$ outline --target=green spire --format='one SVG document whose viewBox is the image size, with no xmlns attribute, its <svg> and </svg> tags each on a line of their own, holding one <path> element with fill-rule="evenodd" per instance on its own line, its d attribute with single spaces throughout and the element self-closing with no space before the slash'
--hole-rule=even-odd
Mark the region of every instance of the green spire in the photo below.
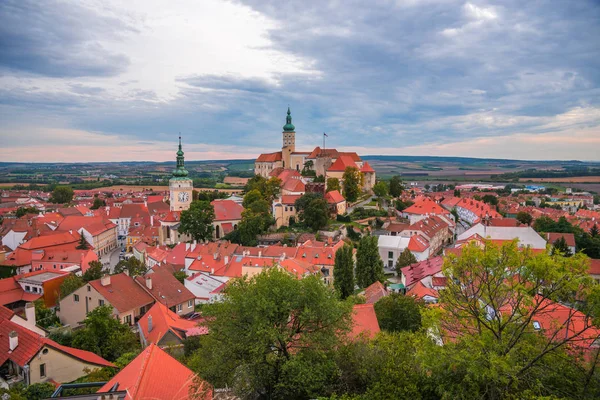
<svg viewBox="0 0 600 400">
<path fill-rule="evenodd" d="M 177 160 L 176 168 L 173 172 L 173 177 L 178 178 L 183 178 L 187 179 L 186 177 L 188 176 L 188 172 L 184 167 L 184 153 L 182 150 L 181 140 L 181 136 L 179 136 L 179 145 L 176 158 Z"/>
<path fill-rule="evenodd" d="M 286 132 L 295 132 L 295 127 L 292 123 L 291 111 L 290 110 L 289 105 L 288 107 L 286 119 L 286 123 L 283 127 L 283 130 Z"/>
</svg>

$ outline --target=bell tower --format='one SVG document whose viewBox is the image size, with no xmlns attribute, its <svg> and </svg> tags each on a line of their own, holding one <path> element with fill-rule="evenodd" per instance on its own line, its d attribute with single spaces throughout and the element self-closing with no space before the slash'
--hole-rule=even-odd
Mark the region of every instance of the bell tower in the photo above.
<svg viewBox="0 0 600 400">
<path fill-rule="evenodd" d="M 295 152 L 295 127 L 292 123 L 292 120 L 290 108 L 288 107 L 286 119 L 286 123 L 283 127 L 283 133 L 282 131 L 283 139 L 282 153 L 283 167 L 286 168 L 294 168 L 291 164 L 291 154 Z"/>
<path fill-rule="evenodd" d="M 188 176 L 188 172 L 184 166 L 184 152 L 182 151 L 181 136 L 179 138 L 179 146 L 176 159 L 177 159 L 176 169 L 173 171 L 171 179 L 169 180 L 170 198 L 170 211 L 180 211 L 189 209 L 192 200 L 193 182 Z"/>
</svg>

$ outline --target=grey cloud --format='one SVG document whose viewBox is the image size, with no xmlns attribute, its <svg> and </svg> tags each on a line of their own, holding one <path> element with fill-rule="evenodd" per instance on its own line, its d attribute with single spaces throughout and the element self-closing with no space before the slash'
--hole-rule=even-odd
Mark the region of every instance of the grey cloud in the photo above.
<svg viewBox="0 0 600 400">
<path fill-rule="evenodd" d="M 228 90 L 245 91 L 259 93 L 265 93 L 274 89 L 274 85 L 266 80 L 257 78 L 246 78 L 234 76 L 206 75 L 197 75 L 193 76 L 179 78 L 178 81 L 185 83 L 191 86 L 205 89 Z"/>
</svg>

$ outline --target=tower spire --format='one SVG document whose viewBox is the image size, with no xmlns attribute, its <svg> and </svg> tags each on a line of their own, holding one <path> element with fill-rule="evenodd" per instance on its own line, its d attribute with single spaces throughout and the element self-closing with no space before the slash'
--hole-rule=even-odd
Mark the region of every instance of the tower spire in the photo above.
<svg viewBox="0 0 600 400">
<path fill-rule="evenodd" d="M 295 127 L 292 123 L 292 118 L 291 113 L 289 105 L 288 107 L 286 119 L 286 123 L 283 128 L 284 131 L 287 132 L 295 132 Z"/>
<path fill-rule="evenodd" d="M 184 153 L 182 149 L 181 136 L 180 134 L 179 139 L 178 150 L 176 154 L 176 168 L 173 172 L 173 177 L 178 178 L 183 178 L 187 179 L 188 173 L 184 166 Z"/>
</svg>

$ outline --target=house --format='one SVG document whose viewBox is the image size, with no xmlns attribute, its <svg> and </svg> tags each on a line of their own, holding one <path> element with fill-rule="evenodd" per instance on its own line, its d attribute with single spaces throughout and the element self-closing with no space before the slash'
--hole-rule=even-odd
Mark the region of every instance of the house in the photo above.
<svg viewBox="0 0 600 400">
<path fill-rule="evenodd" d="M 180 281 L 175 278 L 171 269 L 165 266 L 155 268 L 150 272 L 143 276 L 139 276 L 135 278 L 135 282 L 157 302 L 165 305 L 172 311 L 178 315 L 185 315 L 193 312 L 195 305 L 195 295 L 184 286 Z"/>
<path fill-rule="evenodd" d="M 353 306 L 352 315 L 352 329 L 348 336 L 351 340 L 362 337 L 368 339 L 372 339 L 380 332 L 380 328 L 374 308 L 374 304 L 357 304 Z"/>
<path fill-rule="evenodd" d="M 554 233 L 548 232 L 550 233 L 546 233 L 546 239 L 548 244 L 555 245 L 556 241 L 562 238 L 564 239 L 567 246 L 572 255 L 576 253 L 576 245 L 575 238 L 573 233 Z"/>
<path fill-rule="evenodd" d="M 437 290 L 433 288 L 425 286 L 420 280 L 406 293 L 406 296 L 411 296 L 424 302 L 427 304 L 437 303 L 439 298 L 439 294 Z"/>
<path fill-rule="evenodd" d="M 63 325 L 79 326 L 89 312 L 100 306 L 107 305 L 113 307 L 113 313 L 123 324 L 133 325 L 136 319 L 145 313 L 154 302 L 153 297 L 149 294 L 131 277 L 124 273 L 113 275 L 106 275 L 100 279 L 89 282 L 60 301 L 60 310 L 58 315 Z"/>
<path fill-rule="evenodd" d="M 596 282 L 600 283 L 600 259 L 589 259 L 590 263 L 589 274 Z"/>
<path fill-rule="evenodd" d="M 144 348 L 151 344 L 155 344 L 162 348 L 175 348 L 183 346 L 183 341 L 189 336 L 193 336 L 208 333 L 208 328 L 198 325 L 199 321 L 191 321 L 183 318 L 176 314 L 164 305 L 160 303 L 155 303 L 150 309 L 138 322 L 141 343 Z"/>
<path fill-rule="evenodd" d="M 283 195 L 278 199 L 273 200 L 272 213 L 275 220 L 276 227 L 279 228 L 282 226 L 289 226 L 291 222 L 297 222 L 297 210 L 295 206 L 296 199 L 300 199 L 301 195 Z"/>
<path fill-rule="evenodd" d="M 477 241 L 490 240 L 494 243 L 501 244 L 517 239 L 519 247 L 523 248 L 528 247 L 534 250 L 545 251 L 546 247 L 546 241 L 532 227 L 526 226 L 511 227 L 499 226 L 487 226 L 481 223 L 478 223 L 458 236 L 455 247 L 459 248 L 464 244 L 473 241 Z"/>
<path fill-rule="evenodd" d="M 432 215 L 426 218 L 421 219 L 407 227 L 404 231 L 400 232 L 399 236 L 413 238 L 411 237 L 424 238 L 425 241 L 420 240 L 417 241 L 427 245 L 427 256 L 436 255 L 442 250 L 443 246 L 450 243 L 453 236 L 446 221 L 441 217 Z M 421 247 L 413 244 L 414 247 Z"/>
<path fill-rule="evenodd" d="M 410 206 L 404 209 L 401 213 L 403 217 L 408 219 L 410 224 L 414 224 L 421 220 L 428 218 L 430 216 L 443 216 L 447 220 L 455 221 L 452 214 L 447 210 L 436 202 L 426 197 L 420 197 Z"/>
<path fill-rule="evenodd" d="M 460 220 L 472 225 L 480 222 L 484 219 L 493 218 L 501 218 L 501 215 L 493 208 L 489 204 L 473 199 L 465 198 L 451 197 L 442 202 L 443 207 L 449 210 L 456 209 L 459 216 Z"/>
<path fill-rule="evenodd" d="M 60 294 L 60 287 L 65 279 L 69 276 L 69 272 L 59 271 L 37 271 L 19 275 L 12 277 L 21 287 L 25 293 L 31 293 L 35 295 L 41 295 L 46 307 L 54 307 L 56 304 Z"/>
<path fill-rule="evenodd" d="M 401 282 L 405 288 L 410 289 L 420 281 L 425 287 L 432 288 L 434 287 L 433 277 L 443 277 L 442 268 L 444 261 L 443 257 L 439 256 L 410 265 L 401 269 L 401 275 L 400 273 Z"/>
<path fill-rule="evenodd" d="M 382 298 L 388 295 L 389 293 L 386 287 L 380 282 L 376 281 L 364 290 L 364 296 L 366 300 L 365 303 L 368 304 L 374 304 Z"/>
<path fill-rule="evenodd" d="M 326 193 L 325 198 L 331 210 L 333 215 L 342 215 L 346 213 L 347 205 L 346 199 L 344 198 L 338 190 L 334 190 Z"/>
<path fill-rule="evenodd" d="M 382 235 L 378 237 L 378 246 L 380 257 L 384 263 L 385 268 L 390 271 L 394 271 L 396 268 L 396 263 L 401 253 L 407 248 L 408 248 L 418 261 L 426 260 L 430 255 L 430 250 L 429 241 L 424 237 L 420 235 L 415 235 L 410 237 L 394 236 Z"/>
<path fill-rule="evenodd" d="M 241 220 L 242 216 L 243 206 L 231 200 L 222 199 L 212 200 L 211 204 L 214 208 L 215 216 L 213 223 L 214 231 L 213 236 L 216 240 L 226 235 L 236 229 Z"/>
<path fill-rule="evenodd" d="M 127 391 L 126 400 L 141 400 L 150 399 L 173 400 L 211 400 L 213 396 L 213 389 L 207 382 L 203 381 L 190 370 L 155 344 L 151 344 L 99 390 L 97 394 L 109 393 L 119 391 Z"/>
<path fill-rule="evenodd" d="M 61 345 L 30 330 L 14 322 L 3 314 L 0 318 L 0 385 L 5 387 L 20 383 L 27 385 L 44 382 L 70 382 L 86 375 L 91 371 L 106 367 L 114 367 L 114 365 L 94 353 Z"/>
<path fill-rule="evenodd" d="M 7 277 L 9 278 L 0 279 L 0 305 L 4 306 L 12 310 L 23 310 L 26 304 L 34 301 L 40 298 L 42 294 L 40 293 L 33 293 L 33 291 L 25 291 L 25 288 L 17 282 L 17 276 Z"/>
<path fill-rule="evenodd" d="M 57 231 L 68 232 L 77 232 L 83 235 L 88 243 L 92 246 L 99 257 L 109 253 L 117 248 L 117 226 L 109 220 L 102 217 L 93 217 L 73 215 L 68 215 L 58 225 Z"/>
<path fill-rule="evenodd" d="M 197 272 L 187 278 L 184 282 L 186 288 L 195 295 L 195 303 L 199 304 L 216 302 L 221 300 L 222 296 L 222 291 L 225 286 L 229 278 L 228 277 L 214 276 L 204 272 Z"/>
<path fill-rule="evenodd" d="M 37 326 L 35 311 L 35 307 L 34 303 L 30 302 L 25 305 L 23 314 L 21 315 L 16 313 L 15 310 L 7 309 L 9 308 L 0 305 L 0 319 L 6 319 L 35 333 L 43 337 L 46 337 L 47 333 L 45 330 Z"/>
</svg>

